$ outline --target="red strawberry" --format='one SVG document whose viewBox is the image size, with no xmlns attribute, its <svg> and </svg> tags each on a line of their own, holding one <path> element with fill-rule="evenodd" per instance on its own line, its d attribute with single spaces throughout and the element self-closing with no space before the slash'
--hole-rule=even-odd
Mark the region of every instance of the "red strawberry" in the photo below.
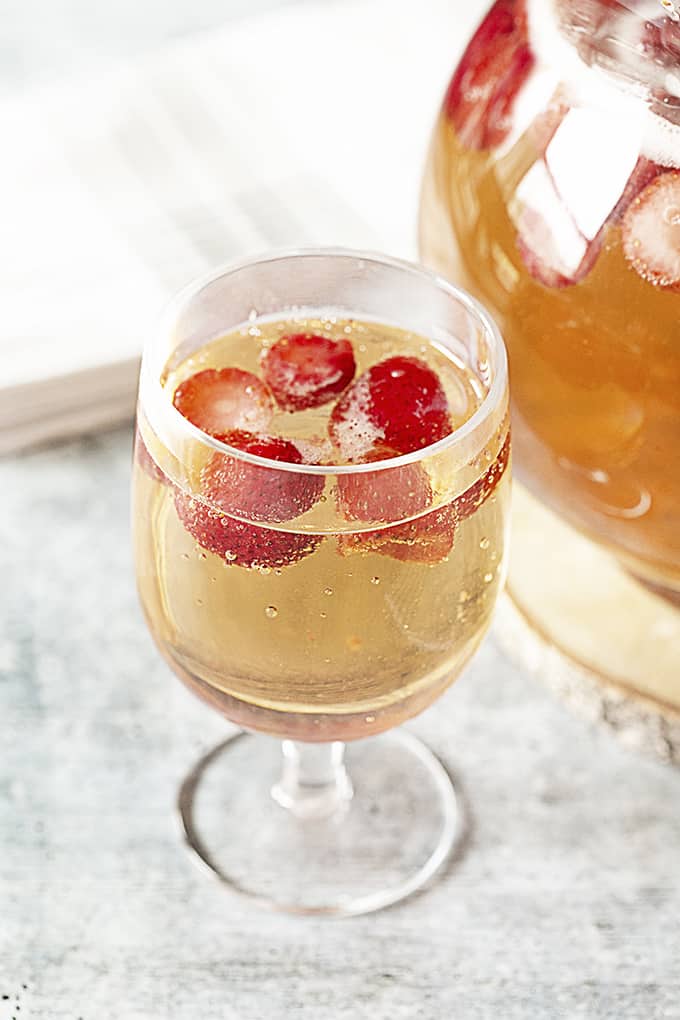
<svg viewBox="0 0 680 1020">
<path fill-rule="evenodd" d="M 261 431 L 267 428 L 274 412 L 274 401 L 268 388 L 255 374 L 233 367 L 219 369 L 207 369 L 194 374 L 179 385 L 174 394 L 173 403 L 181 414 L 204 432 L 214 435 L 233 429 L 243 429 L 251 431 Z"/>
<path fill-rule="evenodd" d="M 680 291 L 680 171 L 674 170 L 658 175 L 631 203 L 624 217 L 622 228 L 624 255 L 638 274 L 645 280 L 661 288 Z"/>
<path fill-rule="evenodd" d="M 344 555 L 356 552 L 373 552 L 391 557 L 397 560 L 433 564 L 440 562 L 448 556 L 454 545 L 456 527 L 459 522 L 471 516 L 492 494 L 508 466 L 510 453 L 510 435 L 509 432 L 496 459 L 478 480 L 452 503 L 410 521 L 380 530 L 342 535 L 339 539 L 339 550 Z"/>
<path fill-rule="evenodd" d="M 499 146 L 510 133 L 512 126 L 512 112 L 515 99 L 521 87 L 527 79 L 535 63 L 535 58 L 527 43 L 522 43 L 513 50 L 510 61 L 491 98 L 487 107 L 485 117 L 484 148 L 493 148 Z"/>
<path fill-rule="evenodd" d="M 454 501 L 453 506 L 457 518 L 460 522 L 475 513 L 494 491 L 509 464 L 511 447 L 510 431 L 508 432 L 502 447 L 494 461 L 479 479 Z"/>
<path fill-rule="evenodd" d="M 509 118 L 514 100 L 530 74 L 535 59 L 528 47 L 526 10 L 523 0 L 497 0 L 472 38 L 451 81 L 444 102 L 445 113 L 452 122 L 462 144 L 471 149 L 485 149 L 500 144 L 509 132 Z"/>
<path fill-rule="evenodd" d="M 262 368 L 264 377 L 281 408 L 288 411 L 298 411 L 323 405 L 343 391 L 354 377 L 356 366 L 351 343 L 345 339 L 335 340 L 312 334 L 295 334 L 281 337 L 262 357 Z"/>
<path fill-rule="evenodd" d="M 135 455 L 137 462 L 143 471 L 152 479 L 163 484 L 169 484 L 168 478 L 152 457 L 141 435 L 138 428 L 135 435 Z"/>
<path fill-rule="evenodd" d="M 386 523 L 403 520 L 421 513 L 431 502 L 432 494 L 428 476 L 421 464 L 417 463 L 376 471 L 338 476 L 338 503 L 345 516 L 351 520 Z M 374 461 L 387 459 L 395 454 L 383 448 L 372 451 L 367 459 Z"/>
<path fill-rule="evenodd" d="M 311 508 L 321 495 L 324 487 L 324 476 L 292 472 L 255 464 L 221 453 L 216 453 L 201 473 L 201 491 L 217 509 L 256 521 L 279 522 L 291 520 Z M 241 430 L 219 434 L 216 438 L 240 450 L 257 456 L 290 464 L 302 464 L 302 456 L 295 444 L 287 439 L 251 434 Z"/>
<path fill-rule="evenodd" d="M 455 536 L 456 519 L 452 504 L 433 511 L 416 519 L 387 528 L 368 532 L 344 534 L 339 537 L 339 550 L 343 556 L 356 552 L 365 553 L 372 552 L 402 561 L 415 562 L 432 565 L 445 559 L 452 550 Z"/>
<path fill-rule="evenodd" d="M 180 521 L 201 547 L 235 565 L 248 568 L 261 567 L 274 568 L 290 565 L 304 558 L 315 550 L 321 541 L 320 536 L 271 530 L 242 522 L 220 513 L 180 490 L 175 491 L 175 507 Z"/>
<path fill-rule="evenodd" d="M 395 356 L 375 364 L 354 381 L 333 409 L 329 422 L 330 436 L 348 462 L 361 460 L 379 445 L 388 446 L 400 455 L 420 449 L 443 438 L 451 432 L 452 427 L 446 395 L 438 376 L 423 360 L 408 356 Z"/>
</svg>

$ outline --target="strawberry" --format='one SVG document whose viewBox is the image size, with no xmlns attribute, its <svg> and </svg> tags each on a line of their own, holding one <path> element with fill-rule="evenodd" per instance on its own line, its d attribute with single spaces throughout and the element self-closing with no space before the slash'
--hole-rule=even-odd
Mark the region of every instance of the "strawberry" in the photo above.
<svg viewBox="0 0 680 1020">
<path fill-rule="evenodd" d="M 237 457 L 216 452 L 201 473 L 201 491 L 218 510 L 257 521 L 280 522 L 291 520 L 311 508 L 319 498 L 324 488 L 324 476 L 286 471 L 250 463 Z M 235 430 L 215 436 L 221 441 L 253 455 L 290 464 L 302 464 L 302 454 L 293 442 L 283 438 L 252 434 L 244 431 Z"/>
<path fill-rule="evenodd" d="M 263 353 L 261 362 L 263 374 L 279 406 L 286 411 L 297 411 L 321 406 L 340 394 L 348 385 L 354 376 L 356 367 L 352 346 L 346 338 L 335 340 L 312 334 L 294 334 L 281 337 L 273 346 Z"/>
<path fill-rule="evenodd" d="M 206 369 L 192 375 L 178 386 L 173 397 L 173 404 L 182 415 L 204 432 L 213 435 L 233 429 L 243 429 L 251 431 L 262 431 L 268 427 L 274 412 L 274 401 L 268 388 L 255 374 L 233 367 L 218 369 Z"/>
<path fill-rule="evenodd" d="M 134 447 L 136 460 L 141 468 L 152 480 L 165 484 L 169 484 L 168 478 L 152 457 L 141 435 L 139 429 L 136 429 Z"/>
<path fill-rule="evenodd" d="M 372 552 L 398 560 L 433 565 L 445 559 L 453 548 L 456 523 L 455 513 L 451 504 L 409 521 L 387 528 L 368 532 L 344 534 L 339 537 L 339 550 L 343 556 L 358 551 L 362 553 Z"/>
<path fill-rule="evenodd" d="M 322 537 L 314 535 L 271 530 L 242 522 L 218 512 L 199 500 L 178 489 L 175 493 L 175 508 L 181 523 L 201 547 L 234 565 L 249 568 L 275 568 L 290 565 L 310 555 L 320 543 Z"/>
<path fill-rule="evenodd" d="M 497 0 L 473 36 L 450 83 L 444 102 L 445 115 L 451 120 L 462 144 L 470 149 L 486 149 L 499 145 L 509 133 L 511 111 L 516 97 L 532 70 L 535 60 L 528 46 L 527 20 L 524 0 Z"/>
<path fill-rule="evenodd" d="M 454 501 L 413 520 L 380 530 L 340 535 L 339 550 L 343 556 L 356 552 L 373 552 L 402 561 L 417 562 L 431 565 L 443 561 L 450 553 L 454 545 L 455 531 L 458 523 L 475 513 L 492 494 L 508 466 L 510 454 L 510 433 L 495 460 L 479 479 Z"/>
<path fill-rule="evenodd" d="M 479 508 L 491 495 L 495 489 L 509 464 L 511 448 L 510 432 L 508 431 L 502 447 L 494 461 L 479 479 L 462 494 L 454 500 L 453 505 L 457 519 L 461 521 L 469 517 L 476 512 Z"/>
<path fill-rule="evenodd" d="M 377 471 L 337 476 L 338 504 L 347 519 L 383 523 L 398 521 L 417 515 L 430 505 L 432 494 L 428 476 L 421 464 L 416 463 Z M 383 460 L 396 455 L 383 447 L 373 450 L 367 459 L 371 461 Z"/>
<path fill-rule="evenodd" d="M 452 426 L 446 395 L 437 374 L 422 360 L 409 356 L 395 356 L 373 365 L 353 382 L 333 409 L 329 422 L 330 437 L 348 461 L 361 460 L 379 445 L 389 446 L 399 455 L 420 449 L 443 438 L 451 432 Z"/>
<path fill-rule="evenodd" d="M 648 282 L 665 289 L 680 291 L 680 171 L 672 170 L 658 176 L 640 192 L 627 209 L 622 223 L 623 247 L 624 255 L 638 274 Z"/>
</svg>

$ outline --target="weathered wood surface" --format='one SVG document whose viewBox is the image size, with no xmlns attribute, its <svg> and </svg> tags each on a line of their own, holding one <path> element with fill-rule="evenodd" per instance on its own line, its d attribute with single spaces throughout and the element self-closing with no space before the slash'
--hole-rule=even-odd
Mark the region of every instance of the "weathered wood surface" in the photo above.
<svg viewBox="0 0 680 1020">
<path fill-rule="evenodd" d="M 461 681 L 410 728 L 429 742 L 460 777 L 471 803 L 473 830 L 466 853 L 440 882 L 418 898 L 380 914 L 347 921 L 298 920 L 261 913 L 212 884 L 185 854 L 172 814 L 178 782 L 196 757 L 224 734 L 225 723 L 189 695 L 158 660 L 136 604 L 128 537 L 129 435 L 121 432 L 0 463 L 1 662 L 0 847 L 0 998 L 0 1020 L 284 1020 L 357 1020 L 495 1020 L 597 1018 L 648 1020 L 680 1017 L 680 771 L 628 753 L 606 732 L 588 729 L 532 679 L 514 670 L 488 641 Z"/>
</svg>

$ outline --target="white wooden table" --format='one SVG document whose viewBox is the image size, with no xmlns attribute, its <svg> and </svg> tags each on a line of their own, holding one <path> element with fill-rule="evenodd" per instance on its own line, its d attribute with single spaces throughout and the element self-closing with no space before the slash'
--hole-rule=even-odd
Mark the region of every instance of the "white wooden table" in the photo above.
<svg viewBox="0 0 680 1020">
<path fill-rule="evenodd" d="M 227 725 L 176 682 L 155 653 L 136 604 L 128 537 L 129 434 L 121 432 L 0 462 L 1 619 L 0 680 L 0 1020 L 326 1020 L 478 1020 L 601 1018 L 647 1020 L 680 1017 L 680 772 L 625 752 L 608 733 L 588 730 L 530 678 L 517 673 L 488 640 L 462 680 L 410 728 L 429 742 L 459 777 L 470 800 L 472 831 L 465 853 L 433 888 L 411 901 L 382 913 L 347 921 L 299 920 L 262 913 L 216 886 L 196 867 L 181 845 L 173 814 L 177 783 L 197 756 L 223 736 Z"/>
</svg>

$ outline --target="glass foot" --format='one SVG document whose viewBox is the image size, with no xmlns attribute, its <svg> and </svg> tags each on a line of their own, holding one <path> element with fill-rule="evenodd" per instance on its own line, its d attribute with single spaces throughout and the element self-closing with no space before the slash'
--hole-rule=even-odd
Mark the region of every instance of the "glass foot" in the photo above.
<svg viewBox="0 0 680 1020">
<path fill-rule="evenodd" d="M 424 886 L 442 866 L 464 835 L 464 813 L 456 788 L 439 760 L 418 740 L 402 730 L 346 745 L 282 744 L 270 738 L 239 733 L 223 742 L 198 762 L 180 788 L 178 807 L 186 843 L 213 875 L 228 887 L 265 907 L 289 913 L 345 916 L 369 913 L 402 900 Z M 301 766 L 310 765 L 315 781 L 300 782 Z M 325 757 L 327 774 L 315 758 Z"/>
</svg>

